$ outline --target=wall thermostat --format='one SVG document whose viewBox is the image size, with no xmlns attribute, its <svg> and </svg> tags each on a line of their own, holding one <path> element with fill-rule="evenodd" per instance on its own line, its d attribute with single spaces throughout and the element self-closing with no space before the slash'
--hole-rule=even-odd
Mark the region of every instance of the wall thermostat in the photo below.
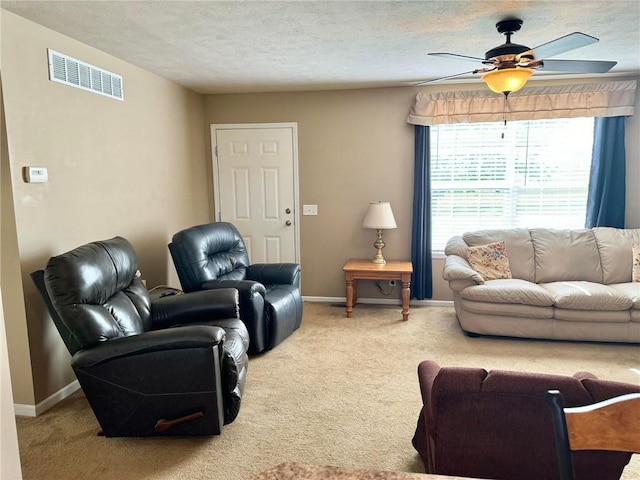
<svg viewBox="0 0 640 480">
<path fill-rule="evenodd" d="M 43 183 L 47 182 L 48 178 L 48 173 L 46 167 L 35 167 L 27 166 L 23 168 L 23 175 L 25 183 Z"/>
</svg>

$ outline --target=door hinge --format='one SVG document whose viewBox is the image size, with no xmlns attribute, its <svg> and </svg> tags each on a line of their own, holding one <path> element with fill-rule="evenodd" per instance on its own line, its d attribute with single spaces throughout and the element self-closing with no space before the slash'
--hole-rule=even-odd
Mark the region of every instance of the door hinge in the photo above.
<svg viewBox="0 0 640 480">
<path fill-rule="evenodd" d="M 215 155 L 217 159 L 218 156 L 218 148 L 216 144 L 215 149 Z"/>
</svg>

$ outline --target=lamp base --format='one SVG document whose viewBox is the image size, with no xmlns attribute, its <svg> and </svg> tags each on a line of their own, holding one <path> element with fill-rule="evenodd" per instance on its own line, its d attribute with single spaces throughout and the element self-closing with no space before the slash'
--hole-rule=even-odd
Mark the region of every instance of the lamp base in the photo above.
<svg viewBox="0 0 640 480">
<path fill-rule="evenodd" d="M 382 250 L 385 246 L 382 236 L 382 229 L 377 229 L 377 237 L 374 243 L 374 247 L 377 249 L 376 254 L 372 260 L 373 263 L 383 265 L 387 263 L 383 256 Z"/>
</svg>

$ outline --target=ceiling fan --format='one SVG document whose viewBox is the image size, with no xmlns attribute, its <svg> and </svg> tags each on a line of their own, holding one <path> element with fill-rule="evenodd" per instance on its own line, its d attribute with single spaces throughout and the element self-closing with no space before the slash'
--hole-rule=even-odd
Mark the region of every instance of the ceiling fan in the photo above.
<svg viewBox="0 0 640 480">
<path fill-rule="evenodd" d="M 605 73 L 618 63 L 614 61 L 567 60 L 549 60 L 548 58 L 588 45 L 599 42 L 598 38 L 579 32 L 574 32 L 533 48 L 511 42 L 511 36 L 522 28 L 523 20 L 515 18 L 508 18 L 498 22 L 496 26 L 498 33 L 506 35 L 506 42 L 487 51 L 484 58 L 468 56 L 450 53 L 427 53 L 430 55 L 465 61 L 481 62 L 484 67 L 469 71 L 432 80 L 425 81 L 414 84 L 416 86 L 469 74 L 483 74 L 482 78 L 493 91 L 507 95 L 512 92 L 521 89 L 535 70 L 556 71 L 578 73 Z"/>
</svg>

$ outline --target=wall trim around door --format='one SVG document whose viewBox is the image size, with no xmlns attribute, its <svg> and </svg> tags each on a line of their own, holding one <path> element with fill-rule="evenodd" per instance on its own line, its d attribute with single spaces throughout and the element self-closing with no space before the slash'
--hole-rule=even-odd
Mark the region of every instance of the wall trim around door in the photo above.
<svg viewBox="0 0 640 480">
<path fill-rule="evenodd" d="M 258 129 L 292 128 L 292 137 L 293 143 L 292 147 L 293 157 L 294 224 L 295 232 L 295 259 L 296 263 L 301 263 L 300 238 L 300 216 L 299 185 L 298 152 L 298 141 L 297 122 L 283 122 L 281 123 L 250 123 L 228 124 L 210 124 L 211 147 L 212 163 L 212 187 L 214 199 L 214 221 L 220 221 L 220 211 L 217 209 L 220 204 L 220 190 L 218 187 L 217 180 L 219 176 L 217 149 L 217 130 Z"/>
</svg>

